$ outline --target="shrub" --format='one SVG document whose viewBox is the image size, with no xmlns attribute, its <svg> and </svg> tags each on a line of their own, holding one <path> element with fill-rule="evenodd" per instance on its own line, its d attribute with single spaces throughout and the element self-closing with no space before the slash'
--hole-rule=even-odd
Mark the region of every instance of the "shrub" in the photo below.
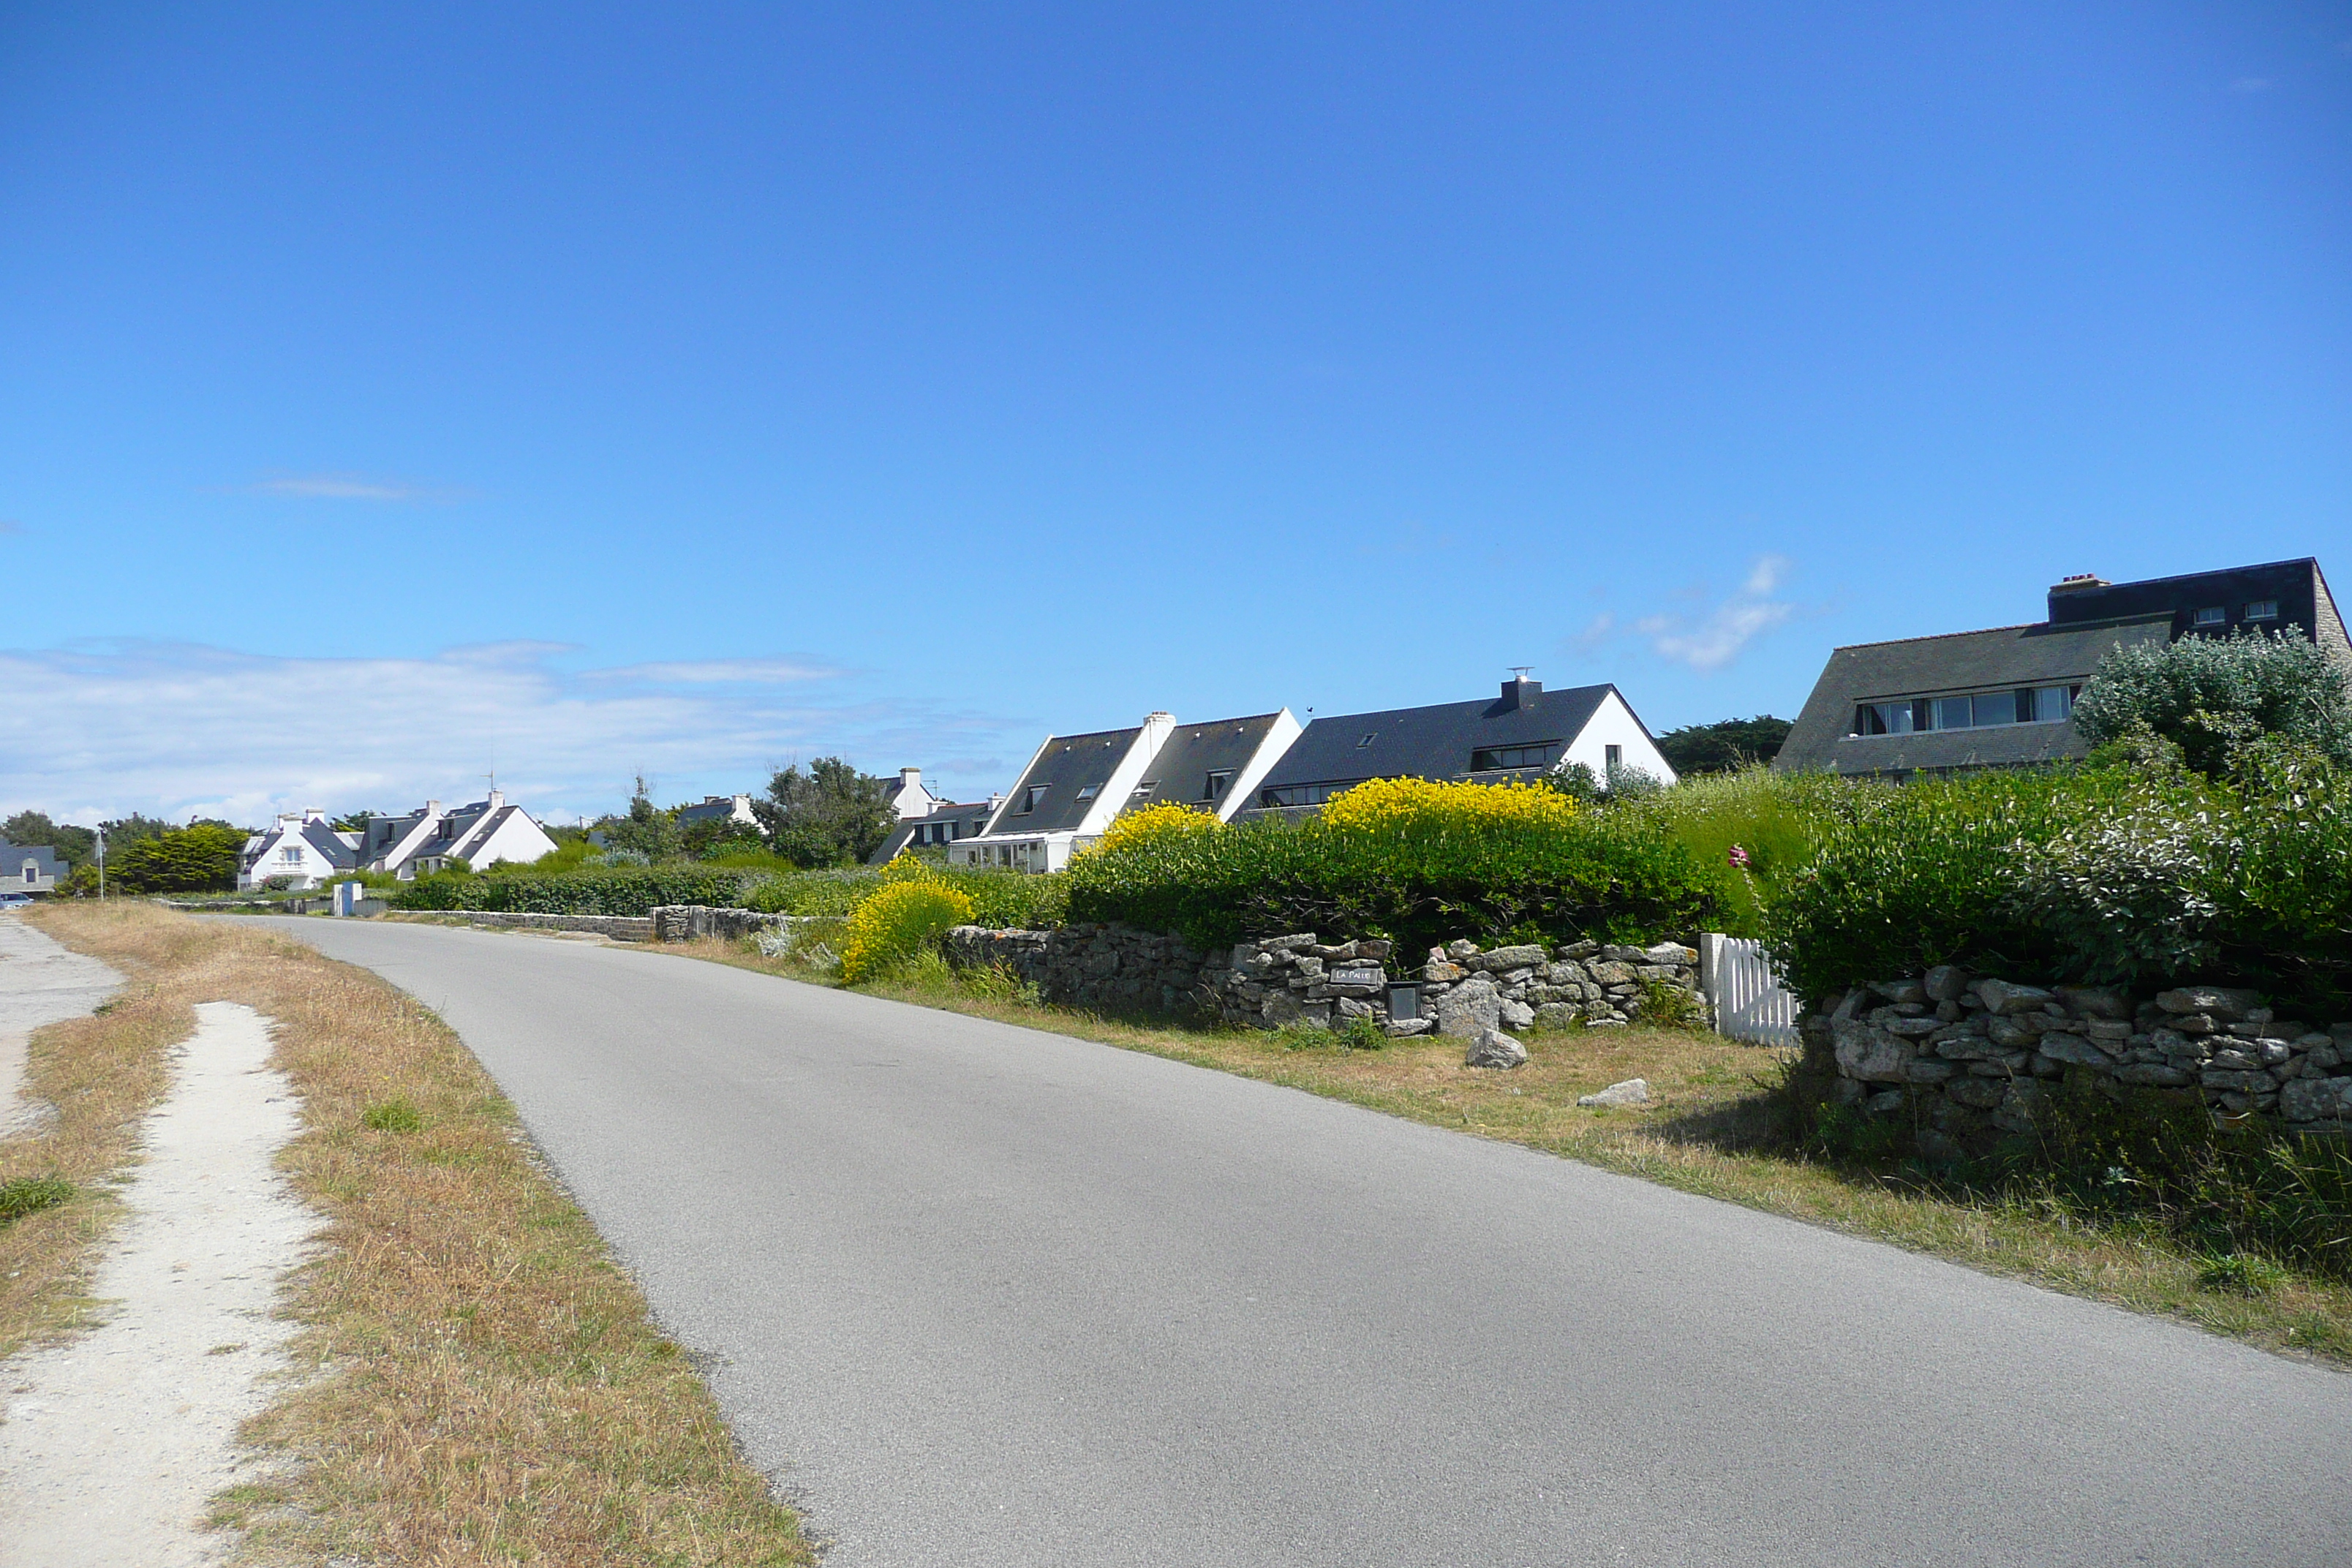
<svg viewBox="0 0 2352 1568">
<path fill-rule="evenodd" d="M 1726 868 L 1726 931 L 1752 938 L 1761 932 L 1763 902 L 1772 891 L 1811 864 L 1827 826 L 1896 787 L 1875 781 L 1848 780 L 1828 773 L 1780 773 L 1759 764 L 1742 771 L 1693 778 L 1639 804 L 1703 866 Z"/>
<path fill-rule="evenodd" d="M 137 893 L 225 890 L 235 889 L 246 835 L 225 825 L 204 823 L 183 828 L 169 828 L 121 847 L 108 857 L 105 872 L 109 891 Z"/>
<path fill-rule="evenodd" d="M 443 874 L 420 879 L 405 886 L 392 900 L 394 907 L 406 910 L 467 909 L 499 911 L 626 916 L 643 916 L 657 906 L 686 904 L 740 907 L 750 874 L 684 863 L 645 868 L 608 867 L 552 875 L 496 873 L 480 877 Z"/>
<path fill-rule="evenodd" d="M 1385 936 L 1412 946 L 1465 934 L 1485 937 L 1523 929 L 1556 937 L 1643 938 L 1696 931 L 1722 908 L 1722 875 L 1701 867 L 1652 819 L 1633 812 L 1593 812 L 1544 788 L 1380 781 L 1336 796 L 1319 816 L 1294 825 L 1271 817 L 1213 832 L 1163 833 L 1106 847 L 1075 860 L 1068 873 L 1071 919 L 1123 921 L 1214 947 L 1241 938 L 1312 930 L 1333 937 Z"/>
<path fill-rule="evenodd" d="M 910 958 L 951 928 L 972 921 L 973 900 L 957 889 L 929 879 L 895 881 L 882 887 L 861 902 L 849 917 L 842 961 L 843 980 L 853 984 L 871 977 L 881 968 Z"/>
<path fill-rule="evenodd" d="M 1084 855 L 1118 852 L 1167 841 L 1185 842 L 1231 832 L 1230 826 L 1213 815 L 1171 802 L 1165 802 L 1119 816 L 1095 844 L 1079 852 Z"/>
<path fill-rule="evenodd" d="M 2263 736 L 2280 736 L 2311 748 L 2339 765 L 2352 765 L 2352 678 L 2326 651 L 2292 627 L 2275 635 L 2242 630 L 2226 638 L 2188 637 L 2168 644 L 2118 647 L 2104 658 L 2074 711 L 2077 731 L 2094 745 L 2132 746 L 2149 735 L 2177 747 L 2189 766 L 2212 776 L 2227 771 L 2240 748 Z"/>
</svg>

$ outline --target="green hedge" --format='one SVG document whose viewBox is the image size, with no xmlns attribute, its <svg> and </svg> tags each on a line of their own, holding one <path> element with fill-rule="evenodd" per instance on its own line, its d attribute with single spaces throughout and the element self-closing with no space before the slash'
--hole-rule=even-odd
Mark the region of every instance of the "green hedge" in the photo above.
<svg viewBox="0 0 2352 1568">
<path fill-rule="evenodd" d="M 2187 770 L 2123 766 L 1987 772 L 1891 789 L 1858 789 L 1818 802 L 1811 864 L 1780 879 L 1763 901 L 1763 934 L 1800 994 L 1820 997 L 1855 984 L 1949 962 L 2003 977 L 2159 985 L 2205 980 L 2249 981 L 2329 1017 L 2352 1016 L 2352 781 L 2323 761 L 2268 759 L 2246 777 L 2215 782 Z"/>
<path fill-rule="evenodd" d="M 657 906 L 688 904 L 732 907 L 743 904 L 747 881 L 761 875 L 683 865 L 592 869 L 551 875 L 487 876 L 443 875 L 420 879 L 395 896 L 394 907 L 405 910 L 467 909 L 496 911 L 642 917 Z"/>
<path fill-rule="evenodd" d="M 1553 939 L 1646 940 L 1694 934 L 1716 922 L 1725 906 L 1724 872 L 1705 865 L 1654 818 L 1630 811 L 1596 812 L 1569 826 L 1500 822 L 1374 834 L 1335 829 L 1316 817 L 1297 824 L 1264 817 L 1224 834 L 1165 837 L 1078 858 L 1069 870 L 1069 916 L 1076 921 L 1121 921 L 1148 930 L 1172 931 L 1206 946 L 1287 932 L 1313 931 L 1330 940 L 1378 936 L 1400 941 L 1408 951 L 1464 935 L 1480 939 L 1519 933 Z"/>
</svg>

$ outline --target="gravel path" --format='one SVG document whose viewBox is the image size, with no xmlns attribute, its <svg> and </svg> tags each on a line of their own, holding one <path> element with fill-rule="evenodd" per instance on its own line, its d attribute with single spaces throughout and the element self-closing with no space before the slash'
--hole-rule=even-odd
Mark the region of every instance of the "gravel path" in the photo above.
<svg viewBox="0 0 2352 1568">
<path fill-rule="evenodd" d="M 124 1193 L 131 1212 L 114 1233 L 93 1289 L 112 1307 L 102 1326 L 64 1343 L 24 1353 L 0 1367 L 6 1420 L 0 1427 L 0 1568 L 177 1568 L 218 1561 L 227 1543 L 199 1530 L 208 1498 L 241 1479 L 233 1440 L 237 1425 L 268 1403 L 267 1374 L 283 1366 L 281 1348 L 295 1326 L 272 1317 L 278 1278 L 299 1260 L 319 1217 L 292 1195 L 272 1161 L 299 1126 L 298 1103 L 283 1078 L 269 1068 L 268 1022 L 246 1006 L 216 1002 L 199 1005 L 197 1032 L 176 1051 L 173 1092 L 148 1123 L 144 1159 Z"/>
<path fill-rule="evenodd" d="M 15 912 L 0 913 L 0 1138 L 37 1130 L 51 1112 L 45 1103 L 30 1103 L 21 1098 L 29 1034 L 47 1024 L 88 1014 L 121 984 L 121 976 L 100 961 L 72 952 L 27 924 Z"/>
<path fill-rule="evenodd" d="M 503 1086 L 673 1335 L 710 1359 L 712 1385 L 747 1449 L 835 1541 L 827 1568 L 1045 1564 L 1319 1568 L 1559 1565 L 2331 1564 L 2352 1558 L 2352 1377 L 2155 1320 L 1527 1151 L 1101 1045 L 655 953 L 415 925 L 280 920 L 271 925 L 376 970 L 443 1014 Z"/>
</svg>

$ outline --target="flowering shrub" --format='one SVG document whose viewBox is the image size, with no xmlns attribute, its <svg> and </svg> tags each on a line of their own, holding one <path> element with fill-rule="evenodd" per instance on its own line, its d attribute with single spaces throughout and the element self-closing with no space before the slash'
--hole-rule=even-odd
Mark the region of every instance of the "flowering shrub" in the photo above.
<svg viewBox="0 0 2352 1568">
<path fill-rule="evenodd" d="M 888 882 L 860 903 L 848 918 L 841 968 L 845 981 L 855 984 L 870 977 L 882 967 L 911 957 L 955 926 L 971 922 L 975 910 L 971 899 L 955 889 L 926 878 Z"/>
<path fill-rule="evenodd" d="M 1080 852 L 1084 854 L 1115 853 L 1171 843 L 1182 843 L 1231 832 L 1231 828 L 1213 815 L 1170 801 L 1120 816 L 1095 844 Z"/>
<path fill-rule="evenodd" d="M 1487 784 L 1401 778 L 1370 780 L 1332 797 L 1319 816 L 1325 827 L 1340 832 L 1378 833 L 1432 832 L 1494 827 L 1566 827 L 1578 818 L 1581 807 L 1569 795 L 1536 784 L 1513 782 Z"/>
</svg>

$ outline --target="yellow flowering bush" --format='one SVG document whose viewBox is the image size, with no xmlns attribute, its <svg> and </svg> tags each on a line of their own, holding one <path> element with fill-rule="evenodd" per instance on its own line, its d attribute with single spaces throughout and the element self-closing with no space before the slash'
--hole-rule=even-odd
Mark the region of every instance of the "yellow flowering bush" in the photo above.
<svg viewBox="0 0 2352 1568">
<path fill-rule="evenodd" d="M 1097 842 L 1080 853 L 1095 855 L 1173 846 L 1188 841 L 1232 832 L 1230 827 L 1213 815 L 1174 803 L 1163 803 L 1129 813 L 1118 817 Z"/>
<path fill-rule="evenodd" d="M 843 977 L 846 983 L 858 984 L 893 963 L 908 958 L 953 927 L 971 922 L 974 911 L 973 900 L 957 889 L 928 878 L 889 880 L 859 903 L 848 918 L 842 958 Z"/>
<path fill-rule="evenodd" d="M 1344 832 L 1391 834 L 1419 830 L 1566 827 L 1576 821 L 1581 808 L 1570 796 L 1538 784 L 1510 782 L 1494 784 L 1443 782 L 1413 778 L 1368 780 L 1333 797 L 1324 807 L 1320 819 L 1329 828 Z"/>
</svg>

